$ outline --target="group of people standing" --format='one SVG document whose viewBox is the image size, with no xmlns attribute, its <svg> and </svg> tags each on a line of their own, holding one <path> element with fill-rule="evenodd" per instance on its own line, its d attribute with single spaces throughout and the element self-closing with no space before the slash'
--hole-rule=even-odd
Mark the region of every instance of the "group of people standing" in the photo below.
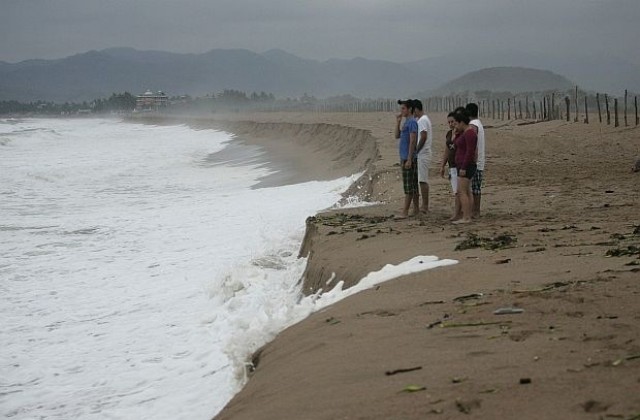
<svg viewBox="0 0 640 420">
<path fill-rule="evenodd" d="M 472 218 L 479 217 L 485 161 L 485 138 L 483 125 L 478 117 L 478 105 L 471 102 L 464 107 L 460 107 L 447 115 L 449 130 L 446 135 L 444 155 L 440 166 L 440 174 L 444 177 L 448 174 L 454 196 L 453 214 L 450 220 L 455 224 L 471 223 Z M 433 131 L 431 121 L 424 112 L 422 101 L 409 99 L 398 101 L 400 112 L 396 119 L 395 136 L 399 141 L 399 150 L 402 172 L 403 185 L 405 196 L 403 209 L 400 218 L 407 218 L 412 207 L 414 214 L 429 213 L 429 170 L 432 159 Z M 449 170 L 445 171 L 448 165 Z"/>
</svg>

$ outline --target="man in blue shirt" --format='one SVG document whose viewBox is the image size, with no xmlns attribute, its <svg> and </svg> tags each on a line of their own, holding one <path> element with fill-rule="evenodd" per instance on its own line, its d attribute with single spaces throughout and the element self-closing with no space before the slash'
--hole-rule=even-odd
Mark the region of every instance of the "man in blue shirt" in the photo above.
<svg viewBox="0 0 640 420">
<path fill-rule="evenodd" d="M 395 138 L 400 139 L 399 144 L 399 152 L 402 171 L 403 185 L 405 195 L 404 206 L 400 218 L 404 218 L 408 217 L 412 201 L 415 215 L 419 214 L 419 201 L 416 147 L 417 143 L 418 125 L 416 121 L 413 117 L 413 100 L 408 100 L 399 100 L 400 109 L 400 113 L 397 117 L 397 121 L 395 131 Z M 401 123 L 404 117 L 404 124 Z"/>
</svg>

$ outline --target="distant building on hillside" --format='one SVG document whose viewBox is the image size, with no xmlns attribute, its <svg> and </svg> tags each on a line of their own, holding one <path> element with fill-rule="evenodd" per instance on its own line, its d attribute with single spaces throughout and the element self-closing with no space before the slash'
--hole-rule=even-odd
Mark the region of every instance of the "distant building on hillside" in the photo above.
<svg viewBox="0 0 640 420">
<path fill-rule="evenodd" d="M 158 110 L 163 108 L 167 106 L 168 102 L 168 98 L 166 94 L 161 91 L 155 92 L 148 90 L 142 94 L 137 96 L 136 101 L 136 111 L 145 111 Z"/>
</svg>

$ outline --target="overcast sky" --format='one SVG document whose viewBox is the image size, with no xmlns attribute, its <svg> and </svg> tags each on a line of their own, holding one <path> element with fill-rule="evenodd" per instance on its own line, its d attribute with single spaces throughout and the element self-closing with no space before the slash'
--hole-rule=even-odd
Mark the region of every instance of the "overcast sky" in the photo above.
<svg viewBox="0 0 640 420">
<path fill-rule="evenodd" d="M 216 48 L 244 48 L 259 52 L 274 48 L 280 48 L 303 57 L 317 59 L 362 57 L 398 61 L 409 61 L 446 54 L 461 54 L 467 51 L 523 50 L 529 52 L 565 53 L 571 51 L 592 55 L 615 55 L 640 64 L 640 0 L 318 0 L 314 1 L 296 0 L 0 0 L 0 61 L 14 62 L 34 58 L 58 58 L 90 50 L 120 46 L 181 52 L 204 52 Z"/>
</svg>

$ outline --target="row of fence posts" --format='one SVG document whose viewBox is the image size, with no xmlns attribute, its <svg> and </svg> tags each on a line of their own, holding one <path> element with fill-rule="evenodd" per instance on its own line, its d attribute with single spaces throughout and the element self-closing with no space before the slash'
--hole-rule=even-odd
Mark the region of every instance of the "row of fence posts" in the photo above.
<svg viewBox="0 0 640 420">
<path fill-rule="evenodd" d="M 482 117 L 501 120 L 532 119 L 536 121 L 548 121 L 566 118 L 566 121 L 571 122 L 572 106 L 569 96 L 564 97 L 565 105 L 564 111 L 557 102 L 555 92 L 542 97 L 539 101 L 531 100 L 528 95 L 524 97 L 524 111 L 522 100 L 515 97 L 504 100 L 497 99 L 476 101 L 479 106 L 479 112 Z M 469 98 L 457 97 L 441 97 L 429 98 L 425 100 L 427 112 L 445 112 L 468 103 Z M 579 122 L 580 109 L 578 88 L 576 85 L 573 101 L 573 108 L 574 122 Z M 629 126 L 629 97 L 628 90 L 624 92 L 624 107 L 622 113 L 625 127 Z M 604 103 L 607 125 L 611 125 L 610 96 L 604 93 Z M 620 127 L 618 98 L 613 98 L 613 105 L 614 127 Z M 598 122 L 603 123 L 603 113 L 600 92 L 594 96 L 598 114 Z M 589 105 L 590 101 L 588 95 L 584 95 L 583 99 L 584 111 L 584 123 L 589 124 Z M 640 117 L 638 107 L 638 98 L 634 95 L 633 102 L 635 117 L 635 126 L 640 125 Z"/>
<path fill-rule="evenodd" d="M 479 107 L 479 113 L 481 117 L 502 120 L 532 119 L 536 121 L 548 121 L 566 118 L 567 123 L 571 121 L 572 111 L 574 116 L 573 122 L 579 122 L 580 108 L 578 87 L 576 86 L 573 99 L 573 108 L 571 99 L 568 95 L 564 97 L 565 106 L 563 111 L 555 93 L 543 96 L 539 101 L 531 100 L 528 95 L 524 97 L 524 111 L 522 100 L 515 97 L 506 99 L 476 100 Z M 438 97 L 425 99 L 427 112 L 447 112 L 470 101 L 461 97 Z M 622 114 L 625 127 L 629 126 L 629 97 L 628 90 L 625 90 Z M 611 125 L 610 96 L 604 93 L 604 109 L 606 117 L 606 124 Z M 584 124 L 590 124 L 589 112 L 590 99 L 588 95 L 583 96 Z M 613 114 L 615 127 L 620 127 L 619 110 L 619 98 L 613 98 Z M 598 121 L 603 124 L 603 112 L 600 92 L 594 97 L 598 115 Z M 640 117 L 638 107 L 638 96 L 633 96 L 633 104 L 635 115 L 635 126 L 640 125 Z"/>
<path fill-rule="evenodd" d="M 543 96 L 537 100 L 525 95 L 523 107 L 523 98 L 515 96 L 505 99 L 489 99 L 473 100 L 466 96 L 444 96 L 430 97 L 422 100 L 425 111 L 429 113 L 444 112 L 449 112 L 472 101 L 478 104 L 480 117 L 498 120 L 523 120 L 546 121 L 566 119 L 569 123 L 573 114 L 573 122 L 579 122 L 580 111 L 579 90 L 576 85 L 572 98 L 564 96 L 564 107 L 561 106 L 562 101 L 553 93 Z M 390 99 L 357 101 L 339 104 L 335 103 L 318 102 L 313 105 L 313 109 L 317 112 L 393 112 L 397 110 L 397 101 Z M 611 111 L 610 106 L 611 100 L 610 95 L 597 93 L 595 97 L 587 95 L 583 96 L 584 123 L 589 124 L 589 106 L 595 102 L 599 122 L 603 124 L 603 112 L 606 117 L 606 124 L 611 126 Z M 628 112 L 629 108 L 629 92 L 625 89 L 623 107 L 623 118 L 625 126 L 629 126 Z M 619 112 L 619 98 L 613 98 L 613 123 L 615 127 L 620 127 Z M 635 126 L 640 125 L 638 105 L 638 98 L 634 95 L 633 102 L 635 113 Z"/>
</svg>

